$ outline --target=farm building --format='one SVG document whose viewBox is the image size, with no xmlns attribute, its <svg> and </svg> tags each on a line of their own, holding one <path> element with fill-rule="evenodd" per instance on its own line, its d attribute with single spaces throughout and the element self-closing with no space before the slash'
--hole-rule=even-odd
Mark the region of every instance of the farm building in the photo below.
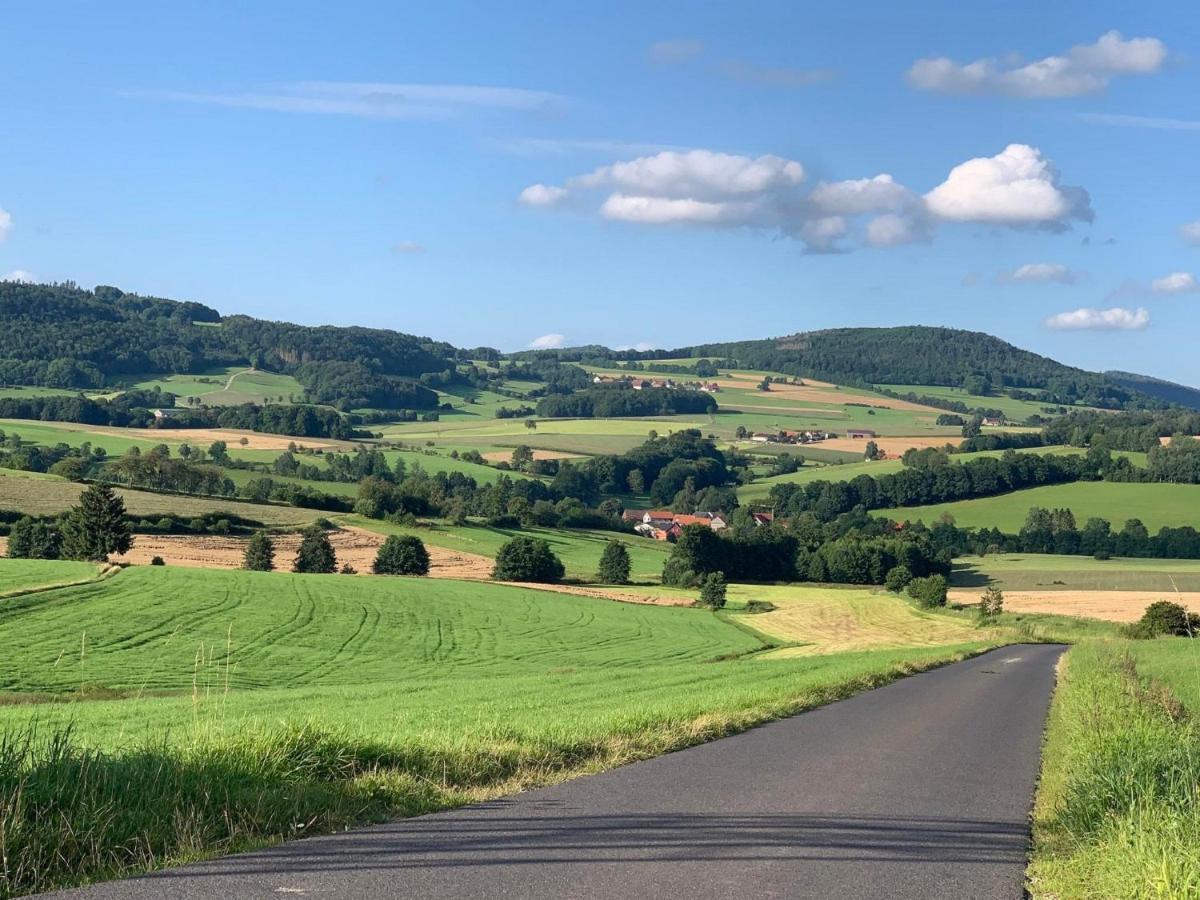
<svg viewBox="0 0 1200 900">
<path fill-rule="evenodd" d="M 874 439 L 877 435 L 874 430 L 866 429 L 849 429 L 845 432 L 847 437 L 853 439 Z"/>
<path fill-rule="evenodd" d="M 172 408 L 158 408 L 153 410 L 153 414 L 156 420 L 164 420 L 178 417 L 184 410 Z"/>
<path fill-rule="evenodd" d="M 982 426 L 997 427 L 1004 425 L 1004 419 L 997 417 L 983 417 L 981 422 Z"/>
</svg>

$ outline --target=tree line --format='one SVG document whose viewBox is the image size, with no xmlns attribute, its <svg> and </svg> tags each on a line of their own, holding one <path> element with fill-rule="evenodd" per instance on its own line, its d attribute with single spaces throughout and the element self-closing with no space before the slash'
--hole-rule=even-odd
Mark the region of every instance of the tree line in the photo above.
<svg viewBox="0 0 1200 900">
<path fill-rule="evenodd" d="M 718 405 L 712 396 L 704 392 L 692 390 L 646 387 L 636 391 L 626 383 L 596 385 L 564 395 L 555 394 L 541 398 L 536 407 L 537 415 L 546 418 L 590 418 L 633 417 L 682 414 L 709 414 L 715 412 Z"/>
</svg>

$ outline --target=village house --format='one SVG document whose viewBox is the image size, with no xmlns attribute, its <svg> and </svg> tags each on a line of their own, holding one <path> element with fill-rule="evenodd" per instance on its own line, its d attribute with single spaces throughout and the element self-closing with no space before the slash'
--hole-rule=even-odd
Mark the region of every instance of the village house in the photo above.
<svg viewBox="0 0 1200 900">
<path fill-rule="evenodd" d="M 983 417 L 981 423 L 983 426 L 994 427 L 998 427 L 1003 425 L 1005 421 L 1001 418 L 993 417 Z"/>
<path fill-rule="evenodd" d="M 182 414 L 185 410 L 173 408 L 158 408 L 153 410 L 153 415 L 156 420 L 163 420 L 175 418 Z"/>
<path fill-rule="evenodd" d="M 665 540 L 678 537 L 684 527 L 690 525 L 704 525 L 716 531 L 729 527 L 726 519 L 718 513 L 704 512 L 693 515 L 679 514 L 666 510 L 651 510 L 645 511 L 627 510 L 621 515 L 624 521 L 638 523 L 633 527 L 637 533 L 659 540 Z"/>
<path fill-rule="evenodd" d="M 847 437 L 853 439 L 873 439 L 877 436 L 875 430 L 865 429 L 847 429 L 846 434 Z"/>
</svg>

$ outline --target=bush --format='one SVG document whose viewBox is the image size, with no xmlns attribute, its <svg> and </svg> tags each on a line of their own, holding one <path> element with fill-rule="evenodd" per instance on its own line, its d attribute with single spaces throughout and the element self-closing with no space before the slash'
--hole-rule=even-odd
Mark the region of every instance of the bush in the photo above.
<svg viewBox="0 0 1200 900">
<path fill-rule="evenodd" d="M 565 567 L 559 558 L 555 555 L 546 540 L 528 537 L 517 537 L 504 544 L 498 552 L 492 575 L 494 579 L 504 581 L 553 582 L 561 579 L 565 573 Z"/>
<path fill-rule="evenodd" d="M 948 586 L 947 579 L 941 575 L 934 575 L 922 578 L 915 578 L 910 581 L 907 587 L 908 595 L 922 607 L 931 608 L 945 606 L 947 600 Z"/>
<path fill-rule="evenodd" d="M 153 566 L 165 566 L 165 561 L 160 555 L 156 555 L 151 558 L 150 565 Z"/>
<path fill-rule="evenodd" d="M 894 593 L 899 593 L 903 591 L 913 579 L 913 575 L 911 571 L 907 566 L 901 565 L 897 565 L 888 571 L 885 577 L 885 585 L 887 590 Z"/>
<path fill-rule="evenodd" d="M 748 614 L 758 614 L 770 612 L 777 608 L 772 602 L 764 600 L 751 600 L 745 604 L 744 612 Z"/>
<path fill-rule="evenodd" d="M 690 567 L 687 560 L 681 557 L 670 556 L 664 565 L 662 576 L 662 582 L 666 585 L 691 588 L 699 585 L 699 577 Z"/>
<path fill-rule="evenodd" d="M 1003 595 L 999 588 L 990 585 L 982 595 L 978 609 L 978 614 L 981 619 L 991 619 L 1000 615 L 1003 611 Z"/>
<path fill-rule="evenodd" d="M 1191 613 L 1180 604 L 1164 600 L 1153 603 L 1147 607 L 1141 619 L 1129 628 L 1130 636 L 1141 638 L 1149 638 L 1166 635 L 1173 636 L 1190 636 L 1200 632 L 1200 615 Z"/>
<path fill-rule="evenodd" d="M 357 575 L 357 569 L 347 562 L 340 568 L 339 573 L 343 575 Z"/>
<path fill-rule="evenodd" d="M 629 583 L 631 567 L 630 555 L 624 543 L 616 540 L 610 540 L 606 546 L 599 563 L 598 580 L 603 583 L 620 585 Z"/>
<path fill-rule="evenodd" d="M 723 608 L 726 603 L 727 584 L 723 575 L 719 572 L 713 572 L 705 575 L 700 584 L 700 595 L 697 605 L 714 610 Z"/>
<path fill-rule="evenodd" d="M 380 548 L 373 564 L 373 573 L 381 575 L 427 575 L 431 564 L 428 552 L 420 538 L 412 536 L 390 535 Z"/>
</svg>

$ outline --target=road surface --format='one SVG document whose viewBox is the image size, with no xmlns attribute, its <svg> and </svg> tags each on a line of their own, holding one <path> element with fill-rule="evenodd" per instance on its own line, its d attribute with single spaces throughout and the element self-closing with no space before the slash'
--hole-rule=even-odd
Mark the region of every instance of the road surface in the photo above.
<svg viewBox="0 0 1200 900">
<path fill-rule="evenodd" d="M 842 900 L 849 898 L 1021 898 L 1029 835 L 1028 820 L 1039 766 L 1040 740 L 1061 646 L 1022 645 L 1004 648 L 732 737 L 594 776 L 484 804 L 290 844 L 56 895 L 101 900 L 113 898 L 276 898 L 284 896 L 375 898 L 510 898 L 785 897 Z"/>
</svg>

